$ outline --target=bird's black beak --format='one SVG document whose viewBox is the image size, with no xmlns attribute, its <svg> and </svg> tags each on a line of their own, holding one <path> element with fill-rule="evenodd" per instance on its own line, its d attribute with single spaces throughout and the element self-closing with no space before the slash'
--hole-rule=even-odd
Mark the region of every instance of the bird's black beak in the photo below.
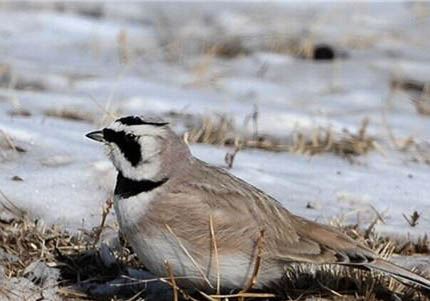
<svg viewBox="0 0 430 301">
<path fill-rule="evenodd" d="M 97 130 L 86 134 L 86 138 L 87 137 L 98 142 L 105 142 L 106 140 L 104 138 L 103 132 L 101 130 Z"/>
</svg>

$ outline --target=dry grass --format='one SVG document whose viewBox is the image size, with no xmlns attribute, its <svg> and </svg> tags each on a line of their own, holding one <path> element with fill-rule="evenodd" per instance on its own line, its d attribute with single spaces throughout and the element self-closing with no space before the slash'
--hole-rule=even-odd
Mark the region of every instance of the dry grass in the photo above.
<svg viewBox="0 0 430 301">
<path fill-rule="evenodd" d="M 411 154 L 411 161 L 417 162 L 421 162 L 430 165 L 430 143 L 423 141 L 418 141 L 412 137 L 407 138 L 407 139 L 399 141 L 400 140 L 394 140 L 396 146 L 400 151 L 405 152 Z"/>
<path fill-rule="evenodd" d="M 310 300 L 307 298 L 324 298 L 324 300 L 361 300 L 366 301 L 389 300 L 430 300 L 414 290 L 381 275 L 377 273 L 337 266 L 319 266 L 316 270 L 315 266 L 299 265 L 301 266 L 292 266 L 287 270 L 283 287 L 286 296 L 291 300 Z"/>
<path fill-rule="evenodd" d="M 412 102 L 415 106 L 417 113 L 428 116 L 430 115 L 430 92 L 429 94 L 420 96 L 421 97 L 412 97 L 411 100 Z"/>
<path fill-rule="evenodd" d="M 196 143 L 201 143 L 217 145 L 233 145 L 235 141 L 239 138 L 232 119 L 224 115 L 220 115 L 216 119 L 209 117 L 204 117 L 201 123 L 189 129 L 183 136 L 184 140 L 191 144 Z"/>
<path fill-rule="evenodd" d="M 12 89 L 19 90 L 41 91 L 45 91 L 47 88 L 44 82 L 34 78 L 26 78 L 18 77 L 10 65 L 6 64 L 0 64 L 0 87 L 9 88 L 7 89 L 14 90 Z"/>
<path fill-rule="evenodd" d="M 390 82 L 391 89 L 396 90 L 402 90 L 410 94 L 410 99 L 416 110 L 418 114 L 429 116 L 430 114 L 430 84 L 428 83 L 410 79 L 392 79 Z"/>
<path fill-rule="evenodd" d="M 224 115 L 213 118 L 209 117 L 204 117 L 202 122 L 191 127 L 184 135 L 184 140 L 190 143 L 202 143 L 226 146 L 234 146 L 240 149 L 255 148 L 269 151 L 282 152 L 290 152 L 310 155 L 314 155 L 322 153 L 332 153 L 349 159 L 353 156 L 361 155 L 379 147 L 375 138 L 367 134 L 368 120 L 364 119 L 357 133 L 352 133 L 345 129 L 340 133 L 336 133 L 330 128 L 318 128 L 310 132 L 298 131 L 292 132 L 289 136 L 282 138 L 276 138 L 268 136 L 259 135 L 255 133 L 251 135 L 239 132 L 235 127 L 232 119 Z"/>
<path fill-rule="evenodd" d="M 65 108 L 58 108 L 46 110 L 44 113 L 47 116 L 76 121 L 86 121 L 91 123 L 94 122 L 95 118 L 94 118 L 93 114 L 89 113 L 90 112 L 85 112 L 75 108 L 69 108 L 63 107 Z"/>
<path fill-rule="evenodd" d="M 59 294 L 67 300 L 97 300 L 96 296 L 89 295 L 87 291 L 77 291 L 70 287 L 83 283 L 95 285 L 106 283 L 122 275 L 126 275 L 126 267 L 142 268 L 129 247 L 123 247 L 116 255 L 118 263 L 107 268 L 95 247 L 99 234 L 98 230 L 73 235 L 55 226 L 44 226 L 22 215 L 8 221 L 0 221 L 0 249 L 15 259 L 9 259 L 2 257 L 0 264 L 5 267 L 5 273 L 7 278 L 23 276 L 26 268 L 35 261 L 41 261 L 52 267 L 60 269 Z M 270 289 L 257 291 L 251 289 L 258 276 L 258 267 L 254 273 L 249 285 L 241 291 L 234 293 L 229 297 L 224 295 L 207 295 L 202 291 L 190 300 L 302 300 L 324 298 L 328 300 L 361 300 L 366 301 L 389 300 L 430 300 L 417 291 L 376 273 L 334 266 L 292 265 L 286 271 L 285 279 Z M 343 231 L 354 239 L 361 241 L 380 253 L 385 255 L 397 252 L 405 254 L 414 253 L 424 253 L 429 254 L 429 241 L 426 237 L 416 242 L 399 243 L 387 238 L 378 237 L 370 231 L 361 232 L 357 226 L 343 227 Z M 123 295 L 106 297 L 103 300 L 127 300 L 137 292 L 124 289 Z M 187 296 L 185 292 L 172 281 L 172 274 L 169 281 L 175 288 L 175 297 L 179 293 Z M 259 260 L 265 260 L 261 255 Z M 260 254 L 263 247 L 261 242 Z"/>
<path fill-rule="evenodd" d="M 303 59 L 326 60 L 331 60 L 335 59 L 338 55 L 345 56 L 345 54 L 335 50 L 335 46 L 330 45 L 321 43 L 317 43 L 311 36 L 306 38 L 300 38 L 282 39 L 273 42 L 270 50 L 274 52 L 285 54 L 284 53 Z"/>
<path fill-rule="evenodd" d="M 364 230 L 360 229 L 358 225 L 354 225 L 346 226 L 341 227 L 342 231 L 355 240 L 361 242 L 365 244 L 370 248 L 377 251 L 379 253 L 381 253 L 383 249 L 390 249 L 389 253 L 385 252 L 382 252 L 386 255 L 396 254 L 401 255 L 410 255 L 415 254 L 430 255 L 430 241 L 426 235 L 414 241 L 408 240 L 395 239 L 385 236 L 379 236 L 375 234 L 373 230 L 374 224 L 372 223 L 369 228 Z"/>
<path fill-rule="evenodd" d="M 7 133 L 1 130 L 0 131 L 0 155 L 2 155 L 4 157 L 3 151 L 12 150 L 15 152 L 20 153 L 25 153 L 27 150 L 24 148 L 18 145 L 17 144 L 11 136 Z"/>
<path fill-rule="evenodd" d="M 16 215 L 14 219 L 6 221 L 0 219 L 0 251 L 4 251 L 8 256 L 0 256 L 0 263 L 5 269 L 6 278 L 25 276 L 25 270 L 31 263 L 42 262 L 50 267 L 60 269 L 59 294 L 66 299 L 70 298 L 74 300 L 92 300 L 86 291 L 77 291 L 70 288 L 74 285 L 89 283 L 102 283 L 110 281 L 126 274 L 124 270 L 126 265 L 141 267 L 130 249 L 124 247 L 115 254 L 117 258 L 117 264 L 112 266 L 106 266 L 95 246 L 99 235 L 99 228 L 89 232 L 79 232 L 76 236 L 55 226 L 49 226 L 41 225 L 36 221 L 31 220 L 24 215 L 18 216 Z"/>
<path fill-rule="evenodd" d="M 270 44 L 270 50 L 277 53 L 288 54 L 296 57 L 309 59 L 312 58 L 315 41 L 310 37 L 303 38 L 283 38 L 273 39 Z"/>
<path fill-rule="evenodd" d="M 257 49 L 264 51 L 286 54 L 303 59 L 334 59 L 338 53 L 334 48 L 337 46 L 320 43 L 314 39 L 313 35 L 307 35 L 298 37 L 294 37 L 277 33 L 268 33 L 264 35 L 254 36 L 256 35 L 248 36 L 244 35 L 228 36 L 223 39 L 218 38 L 207 41 L 202 49 L 205 54 L 225 59 L 231 59 L 240 56 L 246 56 L 252 54 Z M 328 57 L 319 55 L 323 52 L 330 55 Z"/>
<path fill-rule="evenodd" d="M 58 263 L 58 255 L 71 254 L 76 254 L 91 249 L 91 245 L 87 239 L 82 235 L 76 236 L 61 230 L 57 227 L 48 227 L 38 224 L 37 221 L 31 221 L 25 217 L 13 219 L 11 222 L 0 221 L 0 246 L 3 251 L 10 255 L 17 258 L 17 260 L 4 260 L 0 263 L 6 268 L 6 277 L 18 277 L 23 276 L 24 269 L 36 260 L 41 260 L 49 265 L 54 266 Z"/>
<path fill-rule="evenodd" d="M 251 53 L 250 49 L 244 46 L 243 39 L 237 36 L 235 37 L 231 37 L 224 40 L 219 40 L 210 44 L 205 45 L 205 53 L 215 56 L 227 59 L 231 59 L 240 56 L 245 56 Z"/>
<path fill-rule="evenodd" d="M 377 143 L 375 139 L 367 134 L 368 119 L 364 119 L 358 132 L 356 133 L 350 133 L 348 130 L 344 129 L 342 134 L 340 135 L 335 134 L 330 128 L 319 128 L 312 132 L 311 136 L 306 136 L 299 132 L 295 136 L 294 141 L 289 151 L 313 155 L 320 153 L 333 153 L 345 157 L 355 156 L 365 154 L 371 150 L 375 149 L 377 147 Z"/>
<path fill-rule="evenodd" d="M 390 81 L 390 85 L 392 89 L 399 89 L 410 92 L 421 93 L 425 90 L 425 85 L 423 82 L 411 79 L 407 79 L 393 78 Z"/>
</svg>

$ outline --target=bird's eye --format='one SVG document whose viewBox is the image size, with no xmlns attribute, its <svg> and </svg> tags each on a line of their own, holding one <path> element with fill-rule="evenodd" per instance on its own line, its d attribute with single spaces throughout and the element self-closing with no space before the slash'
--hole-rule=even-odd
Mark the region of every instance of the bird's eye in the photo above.
<svg viewBox="0 0 430 301">
<path fill-rule="evenodd" d="M 131 134 L 127 134 L 127 137 L 130 139 L 135 140 L 136 136 L 137 135 Z"/>
</svg>

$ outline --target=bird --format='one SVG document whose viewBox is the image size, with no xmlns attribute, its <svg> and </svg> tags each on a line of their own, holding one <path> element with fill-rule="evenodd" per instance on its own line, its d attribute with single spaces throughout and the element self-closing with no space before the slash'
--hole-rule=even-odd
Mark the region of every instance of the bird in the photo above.
<svg viewBox="0 0 430 301">
<path fill-rule="evenodd" d="M 139 260 L 150 272 L 159 277 L 169 277 L 168 263 L 177 284 L 184 288 L 192 288 L 208 291 L 216 289 L 231 290 L 245 288 L 253 276 L 257 276 L 252 287 L 259 290 L 280 281 L 291 264 L 332 264 L 379 271 L 410 285 L 430 290 L 430 280 L 384 259 L 362 243 L 352 239 L 334 227 L 306 219 L 292 213 L 273 197 L 222 168 L 213 166 L 193 156 L 187 143 L 171 129 L 168 122 L 153 114 L 120 117 L 103 129 L 90 132 L 85 136 L 106 146 L 107 155 L 118 172 L 114 192 L 114 206 L 120 230 L 135 252 Z M 258 276 L 254 274 L 258 264 Z"/>
</svg>

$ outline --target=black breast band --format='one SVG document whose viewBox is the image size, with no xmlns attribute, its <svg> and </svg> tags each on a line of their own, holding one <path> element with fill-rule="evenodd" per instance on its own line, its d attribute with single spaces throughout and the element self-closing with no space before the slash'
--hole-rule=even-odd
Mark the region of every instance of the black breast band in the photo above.
<svg viewBox="0 0 430 301">
<path fill-rule="evenodd" d="M 115 196 L 119 196 L 121 198 L 128 198 L 136 195 L 143 192 L 149 192 L 162 185 L 168 181 L 168 178 L 165 178 L 159 181 L 142 180 L 138 181 L 125 178 L 119 171 L 117 178 L 116 186 L 114 192 Z"/>
</svg>

